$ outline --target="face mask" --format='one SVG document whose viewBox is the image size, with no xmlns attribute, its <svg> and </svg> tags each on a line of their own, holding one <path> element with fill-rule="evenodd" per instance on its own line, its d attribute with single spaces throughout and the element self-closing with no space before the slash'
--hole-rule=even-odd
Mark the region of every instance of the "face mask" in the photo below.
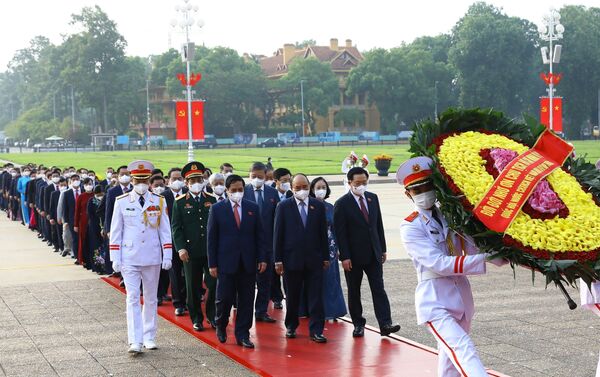
<svg viewBox="0 0 600 377">
<path fill-rule="evenodd" d="M 273 186 L 271 185 L 275 182 L 272 180 L 267 180 L 266 182 L 265 180 L 265 185 L 268 186 Z"/>
<path fill-rule="evenodd" d="M 358 196 L 363 196 L 367 189 L 367 186 L 365 185 L 362 185 L 355 187 L 353 185 L 352 189 L 353 193 L 357 195 Z"/>
<path fill-rule="evenodd" d="M 309 191 L 307 190 L 301 190 L 299 191 L 295 191 L 294 193 L 294 197 L 299 200 L 302 201 L 303 201 L 308 197 L 309 193 Z"/>
<path fill-rule="evenodd" d="M 146 194 L 147 190 L 148 192 L 149 185 L 145 183 L 141 183 L 134 185 L 134 189 L 137 194 L 142 195 Z"/>
<path fill-rule="evenodd" d="M 95 176 L 93 175 L 89 175 L 89 178 L 93 180 L 95 180 Z"/>
<path fill-rule="evenodd" d="M 436 201 L 436 198 L 435 191 L 431 190 L 433 191 L 429 191 L 416 195 L 412 196 L 412 198 L 416 206 L 420 209 L 429 209 L 433 207 Z"/>
<path fill-rule="evenodd" d="M 240 192 L 229 193 L 229 198 L 235 203 L 239 203 L 242 199 L 243 198 L 243 194 L 244 193 Z"/>
<path fill-rule="evenodd" d="M 59 182 L 60 178 L 58 177 L 52 177 L 52 181 L 55 185 L 56 184 Z"/>
<path fill-rule="evenodd" d="M 118 182 L 124 185 L 128 185 L 129 184 L 131 179 L 129 175 L 121 175 L 123 176 L 119 176 L 118 180 L 120 181 Z"/>
<path fill-rule="evenodd" d="M 202 183 L 196 182 L 189 186 L 190 191 L 195 194 L 197 194 L 201 192 L 204 189 L 205 185 L 206 184 Z"/>
<path fill-rule="evenodd" d="M 285 192 L 289 191 L 291 188 L 291 184 L 288 182 L 284 182 L 286 183 L 281 183 L 280 188 Z"/>
<path fill-rule="evenodd" d="M 326 189 L 318 189 L 320 190 L 315 190 L 315 194 L 316 198 L 320 199 L 324 199 L 326 195 L 327 191 Z"/>
<path fill-rule="evenodd" d="M 11 174 L 11 178 L 12 176 L 13 178 L 17 176 L 17 173 L 16 172 L 12 172 Z"/>
<path fill-rule="evenodd" d="M 226 172 L 224 173 L 223 174 L 225 178 L 226 178 L 234 173 L 232 172 Z"/>
<path fill-rule="evenodd" d="M 85 179 L 88 178 L 88 174 L 84 173 L 83 172 L 80 176 L 81 179 Z"/>
<path fill-rule="evenodd" d="M 113 174 L 112 172 L 106 172 L 106 177 L 109 181 L 110 180 Z"/>
<path fill-rule="evenodd" d="M 80 182 L 79 180 L 75 180 L 74 182 L 73 180 L 71 184 L 73 188 L 78 188 L 80 186 Z"/>
<path fill-rule="evenodd" d="M 103 199 L 103 195 L 95 195 L 95 199 L 99 201 L 101 201 Z"/>
<path fill-rule="evenodd" d="M 87 192 L 91 192 L 93 189 L 93 185 L 84 185 L 84 190 Z"/>
<path fill-rule="evenodd" d="M 213 188 L 214 193 L 218 195 L 222 195 L 225 190 L 225 186 L 221 185 L 218 185 Z"/>
<path fill-rule="evenodd" d="M 24 176 L 30 176 L 31 173 L 28 171 L 26 171 L 21 174 Z"/>
<path fill-rule="evenodd" d="M 67 186 L 60 186 L 59 188 L 60 192 L 63 192 L 67 190 Z"/>
<path fill-rule="evenodd" d="M 181 181 L 178 180 L 174 181 L 170 184 L 170 188 L 175 191 L 177 191 L 181 190 L 184 185 L 185 184 Z"/>
<path fill-rule="evenodd" d="M 152 190 L 153 193 L 160 195 L 164 192 L 165 188 L 162 186 L 157 186 L 159 187 L 154 187 Z"/>
<path fill-rule="evenodd" d="M 263 187 L 264 181 L 265 180 L 257 178 L 253 178 L 251 181 L 252 186 L 256 189 Z"/>
</svg>

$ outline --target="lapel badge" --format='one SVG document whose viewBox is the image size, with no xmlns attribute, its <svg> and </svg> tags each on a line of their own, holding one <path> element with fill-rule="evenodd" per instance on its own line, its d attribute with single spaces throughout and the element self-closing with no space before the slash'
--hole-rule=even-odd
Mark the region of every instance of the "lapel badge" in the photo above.
<svg viewBox="0 0 600 377">
<path fill-rule="evenodd" d="M 192 204 L 186 203 L 185 206 L 186 209 L 194 207 L 191 205 Z"/>
<path fill-rule="evenodd" d="M 276 201 L 274 200 L 276 199 L 272 198 L 269 200 L 273 203 Z"/>
<path fill-rule="evenodd" d="M 371 198 L 367 198 L 367 201 L 370 202 L 373 200 Z"/>
<path fill-rule="evenodd" d="M 204 207 L 209 207 L 213 204 L 212 203 L 207 201 L 207 202 L 204 203 Z"/>
<path fill-rule="evenodd" d="M 253 216 L 254 213 L 252 211 L 248 211 L 248 215 L 251 216 Z"/>
<path fill-rule="evenodd" d="M 314 206 L 312 205 L 311 205 L 308 207 L 312 210 L 314 210 Z"/>
</svg>

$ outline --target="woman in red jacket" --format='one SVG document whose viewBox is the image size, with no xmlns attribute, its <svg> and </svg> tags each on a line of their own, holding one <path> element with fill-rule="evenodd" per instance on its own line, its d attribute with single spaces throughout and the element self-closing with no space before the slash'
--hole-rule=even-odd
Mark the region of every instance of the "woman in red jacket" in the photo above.
<svg viewBox="0 0 600 377">
<path fill-rule="evenodd" d="M 88 218 L 87 215 L 87 206 L 90 199 L 94 197 L 93 190 L 94 186 L 93 181 L 89 178 L 85 178 L 83 181 L 84 192 L 77 198 L 75 210 L 74 229 L 79 235 L 79 244 L 76 264 L 81 264 L 87 269 L 91 269 L 92 265 L 92 259 L 90 250 L 86 238 Z"/>
</svg>

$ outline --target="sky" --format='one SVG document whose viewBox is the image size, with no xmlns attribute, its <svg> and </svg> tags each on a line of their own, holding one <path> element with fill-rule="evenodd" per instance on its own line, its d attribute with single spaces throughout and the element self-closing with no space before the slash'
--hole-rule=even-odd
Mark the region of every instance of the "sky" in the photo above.
<svg viewBox="0 0 600 377">
<path fill-rule="evenodd" d="M 234 48 L 241 54 L 245 52 L 256 54 L 271 55 L 285 43 L 314 39 L 320 45 L 328 45 L 330 38 L 337 38 L 342 46 L 348 38 L 363 52 L 375 47 L 391 48 L 425 35 L 432 36 L 449 32 L 453 26 L 465 13 L 474 0 L 433 1 L 429 0 L 369 0 L 219 0 L 215 1 L 189 0 L 190 4 L 198 5 L 200 11 L 193 17 L 204 20 L 204 28 L 194 27 L 191 40 L 209 47 L 222 46 Z M 128 42 L 127 54 L 142 56 L 162 53 L 170 47 L 179 48 L 185 35 L 170 26 L 171 20 L 177 17 L 176 4 L 183 4 L 185 0 L 2 0 L 0 4 L 0 71 L 4 71 L 16 50 L 26 47 L 31 39 L 37 35 L 47 36 L 53 43 L 60 44 L 63 35 L 73 32 L 74 28 L 68 24 L 72 13 L 77 13 L 85 6 L 99 5 L 117 25 L 118 29 Z M 529 0 L 491 0 L 487 2 L 503 9 L 508 15 L 525 18 L 539 25 L 543 16 L 552 7 L 559 9 L 564 5 L 576 4 L 588 6 L 599 6 L 597 1 L 583 0 L 573 1 L 565 0 L 551 1 Z"/>
</svg>

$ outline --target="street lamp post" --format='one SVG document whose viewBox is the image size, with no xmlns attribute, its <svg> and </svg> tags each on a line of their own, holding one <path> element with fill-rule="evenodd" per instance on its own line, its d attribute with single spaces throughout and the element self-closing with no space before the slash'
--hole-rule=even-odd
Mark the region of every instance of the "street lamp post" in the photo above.
<svg viewBox="0 0 600 377">
<path fill-rule="evenodd" d="M 434 119 L 437 119 L 438 115 L 438 85 L 439 81 L 436 80 L 434 84 L 435 99 L 434 114 Z"/>
<path fill-rule="evenodd" d="M 304 99 L 303 86 L 303 82 L 307 80 L 300 80 L 301 98 L 301 110 L 302 130 L 302 137 L 305 138 L 305 127 L 304 108 Z"/>
<path fill-rule="evenodd" d="M 149 84 L 150 80 L 148 78 L 146 81 L 146 118 L 147 136 L 146 145 L 147 143 L 147 148 L 150 149 L 150 117 L 149 96 Z"/>
<path fill-rule="evenodd" d="M 543 17 L 543 24 L 539 29 L 540 38 L 549 43 L 549 48 L 545 46 L 541 48 L 542 58 L 544 64 L 549 64 L 549 68 L 550 78 L 553 74 L 553 63 L 559 63 L 560 59 L 562 46 L 557 44 L 553 47 L 553 43 L 563 38 L 563 34 L 565 30 L 564 26 L 560 22 L 561 15 L 555 9 L 551 9 L 549 14 Z M 550 130 L 554 130 L 553 123 L 553 109 L 554 83 L 552 79 L 551 79 L 548 85 L 549 105 L 549 126 Z"/>
<path fill-rule="evenodd" d="M 194 152 L 192 140 L 192 87 L 190 81 L 190 63 L 193 58 L 194 43 L 190 43 L 190 37 L 191 27 L 196 23 L 201 29 L 205 23 L 201 20 L 195 21 L 191 14 L 197 13 L 199 9 L 197 5 L 193 5 L 189 3 L 189 0 L 183 0 L 184 4 L 182 5 L 176 5 L 175 9 L 179 14 L 179 20 L 175 19 L 171 20 L 171 26 L 175 27 L 179 26 L 184 33 L 186 42 L 183 48 L 183 57 L 186 63 L 186 86 L 187 108 L 188 132 L 188 162 L 194 161 Z"/>
</svg>

